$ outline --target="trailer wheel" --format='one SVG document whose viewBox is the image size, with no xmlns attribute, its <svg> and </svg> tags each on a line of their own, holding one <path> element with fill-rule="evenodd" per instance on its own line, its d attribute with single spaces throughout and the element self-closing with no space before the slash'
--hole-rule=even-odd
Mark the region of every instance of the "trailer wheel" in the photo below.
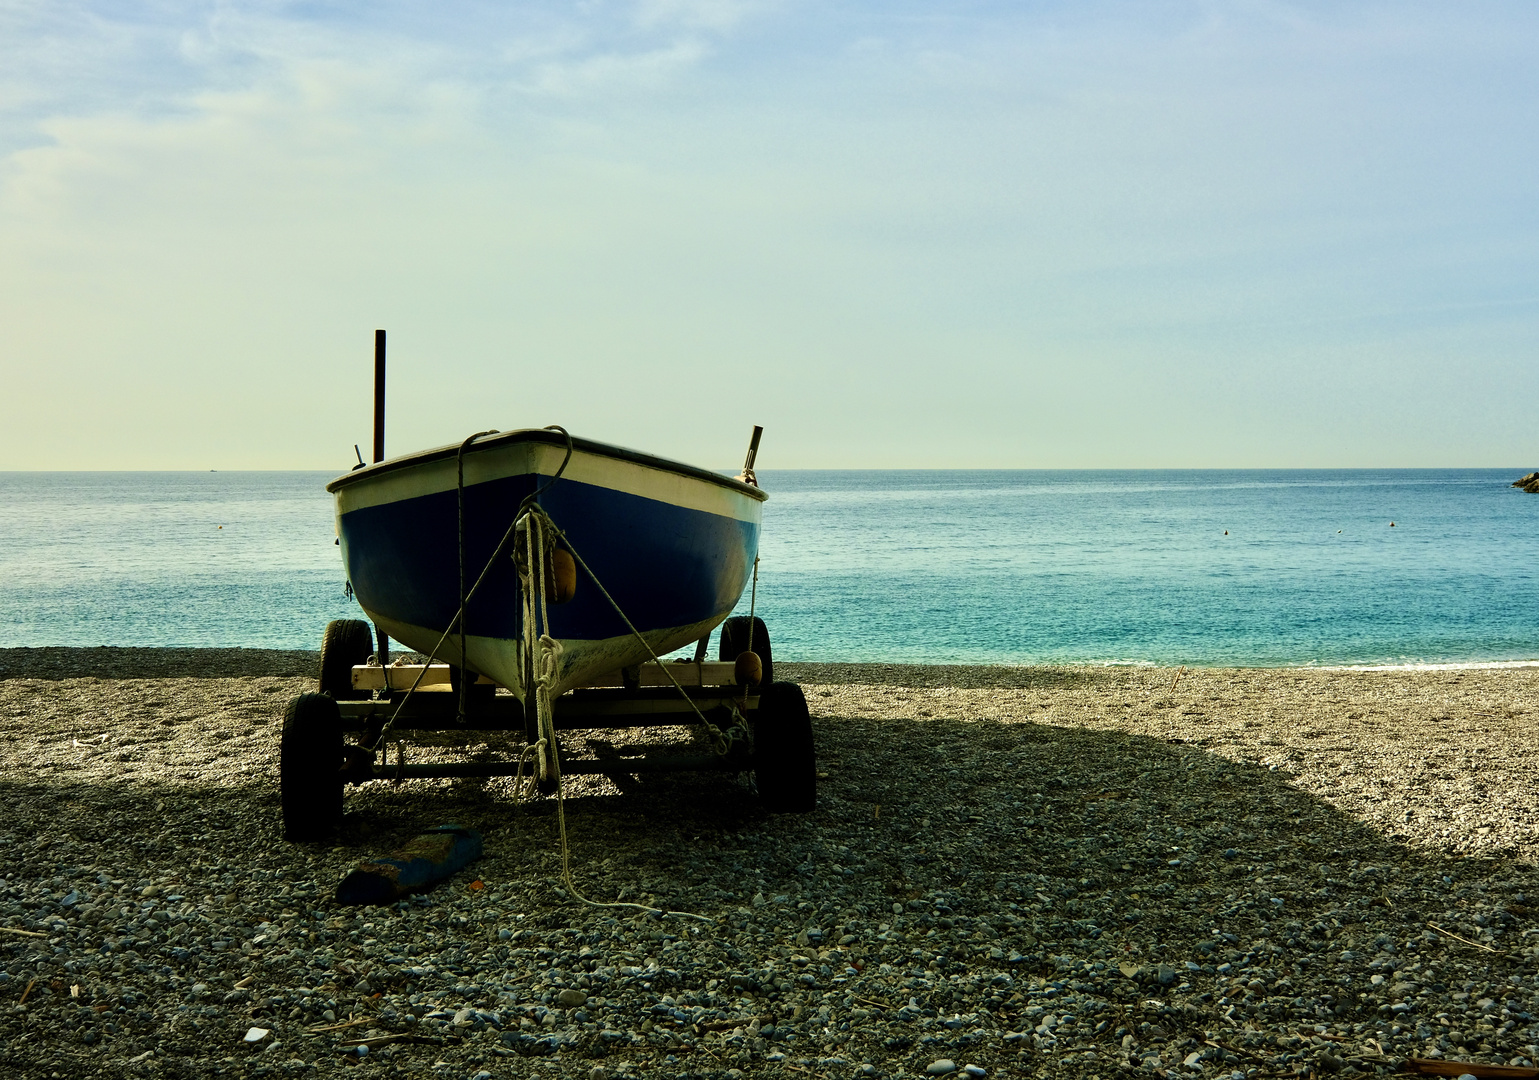
<svg viewBox="0 0 1539 1080">
<path fill-rule="evenodd" d="M 351 671 L 354 666 L 365 663 L 374 650 L 373 633 L 368 623 L 362 620 L 349 619 L 329 621 L 323 634 L 320 662 L 319 693 L 328 695 L 337 701 L 368 698 L 368 691 L 353 689 Z"/>
<path fill-rule="evenodd" d="M 801 688 L 793 683 L 781 682 L 768 685 L 760 695 L 758 708 L 754 713 L 754 768 L 756 785 L 764 807 L 773 812 L 803 813 L 816 809 L 816 759 L 809 710 Z"/>
<path fill-rule="evenodd" d="M 280 795 L 285 839 L 293 843 L 326 839 L 341 821 L 342 809 L 344 753 L 340 711 L 335 700 L 325 694 L 303 694 L 291 701 L 286 711 L 280 746 Z"/>
<path fill-rule="evenodd" d="M 718 660 L 726 662 L 734 662 L 740 653 L 749 649 L 749 628 L 750 618 L 746 616 L 735 616 L 726 620 L 721 627 L 718 650 Z M 761 688 L 767 688 L 773 684 L 773 665 L 770 638 L 763 620 L 753 616 L 752 650 L 760 657 L 762 668 Z"/>
</svg>

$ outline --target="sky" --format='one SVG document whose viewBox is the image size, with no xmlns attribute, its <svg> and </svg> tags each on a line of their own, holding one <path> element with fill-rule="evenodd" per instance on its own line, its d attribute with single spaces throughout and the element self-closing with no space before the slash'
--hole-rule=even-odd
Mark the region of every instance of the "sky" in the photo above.
<svg viewBox="0 0 1539 1080">
<path fill-rule="evenodd" d="M 476 430 L 563 424 L 575 433 L 717 468 L 740 464 L 751 424 L 764 425 L 761 468 L 1539 467 L 1534 405 L 1539 342 L 1539 6 L 1530 3 L 1016 2 L 649 0 L 564 3 L 96 2 L 0 0 L 0 469 L 345 469 L 370 443 L 373 331 L 389 331 L 389 453 L 451 443 Z"/>
</svg>

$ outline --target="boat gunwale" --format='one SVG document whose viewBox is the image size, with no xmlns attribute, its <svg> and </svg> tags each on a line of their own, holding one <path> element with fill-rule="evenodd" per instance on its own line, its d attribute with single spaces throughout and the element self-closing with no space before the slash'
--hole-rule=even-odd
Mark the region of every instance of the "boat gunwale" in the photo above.
<svg viewBox="0 0 1539 1080">
<path fill-rule="evenodd" d="M 764 502 L 768 496 L 760 488 L 709 470 L 619 446 L 573 436 L 571 442 L 573 449 L 629 462 L 710 482 Z M 327 484 L 326 491 L 334 494 L 350 484 L 418 465 L 455 457 L 459 452 L 461 443 L 454 443 L 366 465 L 343 475 Z M 519 442 L 542 442 L 564 448 L 568 441 L 561 433 L 544 429 L 517 429 L 489 435 L 476 441 L 465 450 L 467 456 Z"/>
</svg>

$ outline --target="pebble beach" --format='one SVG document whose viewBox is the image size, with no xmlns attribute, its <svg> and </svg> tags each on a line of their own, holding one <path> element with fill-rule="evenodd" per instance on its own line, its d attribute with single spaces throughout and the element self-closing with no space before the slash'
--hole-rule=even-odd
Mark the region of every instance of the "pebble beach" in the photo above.
<svg viewBox="0 0 1539 1080">
<path fill-rule="evenodd" d="M 336 843 L 295 846 L 280 839 L 276 753 L 285 703 L 314 686 L 315 654 L 256 650 L 5 649 L 0 666 L 0 1071 L 16 1077 L 429 1076 L 450 1078 L 1037 1077 L 1390 1075 L 1412 1057 L 1531 1067 L 1539 1057 L 1539 739 L 1533 730 L 1539 667 L 1405 670 L 917 667 L 777 664 L 777 677 L 801 683 L 811 706 L 820 767 L 818 810 L 805 816 L 763 814 L 746 779 L 729 775 L 570 777 L 563 792 L 571 881 L 588 905 L 564 884 L 556 798 L 519 799 L 511 779 L 374 783 L 350 790 Z M 385 907 L 339 907 L 335 886 L 357 862 L 448 821 L 482 831 L 486 855 L 432 892 Z M 414 735 L 413 760 L 507 756 L 508 741 Z"/>
</svg>

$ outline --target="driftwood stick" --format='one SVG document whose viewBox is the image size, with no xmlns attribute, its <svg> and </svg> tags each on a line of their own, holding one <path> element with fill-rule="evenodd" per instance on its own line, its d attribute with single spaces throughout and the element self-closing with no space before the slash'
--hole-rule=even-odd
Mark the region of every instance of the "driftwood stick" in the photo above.
<svg viewBox="0 0 1539 1080">
<path fill-rule="evenodd" d="M 1224 1050 L 1247 1058 L 1262 1064 L 1269 1064 L 1269 1059 L 1256 1054 L 1241 1047 L 1229 1045 L 1218 1040 L 1207 1037 L 1204 1041 L 1206 1045 Z"/>
<path fill-rule="evenodd" d="M 697 1029 L 704 1031 L 728 1030 L 740 1026 L 745 1026 L 757 1020 L 761 1025 L 774 1021 L 772 1013 L 763 1015 L 714 1021 L 696 1024 Z"/>
<path fill-rule="evenodd" d="M 402 1033 L 393 1033 L 372 1038 L 364 1038 L 345 1040 L 339 1044 L 343 1047 L 354 1048 L 360 1045 L 374 1045 L 390 1042 L 408 1042 L 420 1044 L 438 1046 L 443 1045 L 444 1040 L 419 1033 L 404 1032 Z"/>
<path fill-rule="evenodd" d="M 1536 1080 L 1539 1076 L 1539 1069 L 1529 1067 L 1503 1066 L 1471 1062 L 1410 1058 L 1404 1062 L 1404 1071 L 1412 1074 L 1455 1077 L 1466 1074 L 1474 1075 L 1479 1080 Z"/>
<path fill-rule="evenodd" d="M 307 1029 L 304 1034 L 310 1035 L 321 1034 L 350 1028 L 373 1022 L 373 1016 L 339 1023 L 329 1026 Z"/>
<path fill-rule="evenodd" d="M 6 927 L 0 927 L 0 932 L 8 933 L 23 936 L 42 938 L 49 937 L 48 933 L 31 931 Z"/>
<path fill-rule="evenodd" d="M 1478 942 L 1472 941 L 1459 935 L 1446 930 L 1429 921 L 1425 924 L 1435 931 L 1446 936 L 1463 943 L 1482 950 L 1493 953 L 1498 953 L 1496 949 Z"/>
</svg>

